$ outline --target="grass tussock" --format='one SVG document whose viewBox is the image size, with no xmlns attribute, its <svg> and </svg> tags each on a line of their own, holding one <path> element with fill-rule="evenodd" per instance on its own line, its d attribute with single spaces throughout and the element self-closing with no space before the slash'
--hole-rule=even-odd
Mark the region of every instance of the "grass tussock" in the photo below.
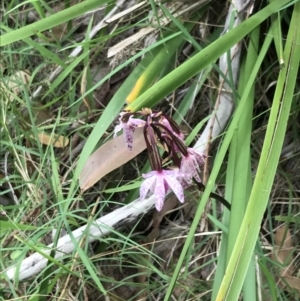
<svg viewBox="0 0 300 301">
<path fill-rule="evenodd" d="M 1 3 L 0 122 L 0 261 L 1 267 L 0 298 L 4 300 L 57 300 L 61 299 L 110 301 L 133 300 L 267 300 L 298 300 L 300 296 L 299 254 L 300 146 L 299 60 L 300 34 L 296 21 L 300 14 L 300 1 L 251 1 L 245 6 L 237 0 L 234 7 L 227 1 L 109 1 L 43 1 L 25 2 L 14 0 Z M 185 189 L 185 202 L 181 205 L 174 194 L 167 194 L 162 211 L 155 210 L 153 197 L 139 202 L 139 189 L 143 180 L 142 175 L 150 171 L 149 157 L 144 147 L 129 154 L 120 137 L 117 146 L 107 147 L 112 140 L 119 113 L 124 109 L 135 113 L 145 107 L 162 112 L 175 120 L 185 135 L 186 144 L 204 153 L 207 157 L 201 170 L 202 192 L 196 184 Z M 220 198 L 231 204 L 230 211 L 219 202 Z"/>
</svg>

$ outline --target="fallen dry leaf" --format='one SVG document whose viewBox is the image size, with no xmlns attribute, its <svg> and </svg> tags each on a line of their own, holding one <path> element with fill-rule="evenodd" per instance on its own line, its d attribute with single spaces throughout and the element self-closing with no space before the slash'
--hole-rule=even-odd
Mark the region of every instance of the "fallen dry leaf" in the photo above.
<svg viewBox="0 0 300 301">
<path fill-rule="evenodd" d="M 51 29 L 51 34 L 53 38 L 59 41 L 63 41 L 61 40 L 68 34 L 69 30 L 68 26 L 68 22 L 66 22 L 56 26 Z M 52 8 L 53 13 L 61 12 L 62 10 L 66 9 L 65 3 L 61 1 L 59 1 L 55 4 L 57 5 L 53 7 Z M 73 0 L 72 2 L 71 0 L 70 6 L 71 6 L 75 5 L 81 1 L 78 0 Z M 45 15 L 49 16 L 52 14 L 48 13 Z M 72 24 L 73 26 L 75 25 L 73 24 Z M 50 40 L 52 40 L 51 37 Z"/>
<path fill-rule="evenodd" d="M 50 121 L 54 119 L 54 115 L 50 112 L 48 108 L 44 108 L 42 104 L 36 101 L 32 102 L 32 108 L 29 109 L 26 105 L 21 108 L 21 113 L 25 122 L 26 122 L 30 129 L 32 126 L 31 122 L 32 123 L 30 115 L 30 110 L 34 118 L 35 124 L 37 126 L 45 124 L 46 122 L 48 125 Z M 25 124 L 22 125 L 26 128 Z"/>
<path fill-rule="evenodd" d="M 108 173 L 121 166 L 135 157 L 145 149 L 146 149 L 146 145 L 143 134 L 143 128 L 138 128 L 133 134 L 133 146 L 132 151 L 128 149 L 125 143 L 123 135 L 121 135 L 111 140 L 104 144 L 96 151 L 91 155 L 84 166 L 82 171 L 79 177 L 79 182 L 81 190 L 84 191 L 88 189 Z"/>
<path fill-rule="evenodd" d="M 11 101 L 15 100 L 13 95 L 18 95 L 23 88 L 23 84 L 25 85 L 29 83 L 31 78 L 30 74 L 24 71 L 20 70 L 21 71 L 16 71 L 16 73 L 5 80 L 5 78 L 1 84 L 0 82 L 0 87 L 5 93 L 6 91 L 8 96 L 10 100 Z"/>
<path fill-rule="evenodd" d="M 45 145 L 51 145 L 58 148 L 62 148 L 66 147 L 69 143 L 69 139 L 67 137 L 55 135 L 51 134 L 51 135 L 45 132 L 40 132 L 42 133 L 38 133 L 38 138 L 41 143 Z M 34 138 L 33 136 L 30 137 Z"/>
<path fill-rule="evenodd" d="M 293 274 L 294 270 L 293 266 L 291 264 L 293 258 L 293 254 L 292 237 L 290 231 L 286 227 L 286 225 L 283 225 L 277 230 L 274 238 L 275 240 L 275 247 L 274 251 L 272 255 L 273 260 L 274 260 L 286 266 L 280 270 L 280 275 L 285 276 L 290 276 Z"/>
<path fill-rule="evenodd" d="M 290 286 L 288 287 L 290 287 L 299 291 L 300 291 L 300 278 L 292 276 L 283 276 L 284 281 Z"/>
<path fill-rule="evenodd" d="M 82 76 L 80 88 L 81 92 L 81 95 L 85 95 L 86 90 L 87 78 L 87 74 L 88 66 L 86 66 L 83 71 L 83 75 Z M 92 111 L 91 110 L 90 106 L 88 102 L 88 98 L 87 97 L 83 97 L 83 103 L 85 106 L 88 112 Z"/>
<path fill-rule="evenodd" d="M 292 242 L 292 236 L 290 231 L 285 224 L 278 229 L 275 235 L 275 246 L 274 250 L 272 254 L 272 259 L 285 266 L 279 270 L 280 278 L 279 285 L 283 288 L 289 287 L 296 290 L 300 291 L 300 278 L 292 276 L 295 269 L 293 263 L 292 265 L 293 259 L 293 252 L 294 250 Z"/>
</svg>

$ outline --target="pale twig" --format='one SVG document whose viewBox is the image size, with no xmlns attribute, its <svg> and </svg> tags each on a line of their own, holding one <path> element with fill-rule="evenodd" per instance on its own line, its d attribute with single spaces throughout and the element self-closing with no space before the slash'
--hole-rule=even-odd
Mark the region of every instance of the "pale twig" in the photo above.
<svg viewBox="0 0 300 301">
<path fill-rule="evenodd" d="M 63 236 L 59 239 L 55 248 L 56 250 L 55 257 L 56 259 L 64 257 L 66 254 L 70 254 L 73 250 L 78 248 L 82 238 L 86 239 L 89 243 L 109 233 L 112 229 L 135 220 L 138 216 L 147 212 L 153 208 L 155 204 L 155 199 L 153 196 L 142 201 L 138 199 L 132 203 L 123 207 L 119 208 L 112 212 L 98 219 L 92 223 L 81 227 L 72 232 L 72 239 L 70 235 Z M 38 273 L 47 265 L 48 259 L 39 253 L 34 253 L 21 262 L 9 268 L 4 272 L 9 279 L 13 280 L 16 276 L 16 272 L 18 273 L 17 277 L 19 281 L 29 278 Z M 45 249 L 40 252 L 49 255 L 53 248 L 53 244 L 49 244 Z M 72 242 L 76 240 L 76 245 Z"/>
<path fill-rule="evenodd" d="M 233 107 L 233 94 L 232 89 L 226 81 L 221 76 L 218 97 L 215 103 L 214 111 L 204 130 L 195 145 L 195 149 L 204 153 L 208 153 L 210 144 L 224 129 L 231 115 Z M 233 84 L 236 85 L 240 67 L 240 62 L 241 42 L 231 48 L 230 53 L 230 62 L 228 59 L 228 54 L 226 53 L 220 57 L 219 63 L 220 69 L 225 75 L 228 75 L 228 71 L 231 67 Z M 252 9 L 249 6 L 249 0 L 233 0 L 228 12 L 225 27 L 227 29 L 232 17 L 232 13 L 237 12 L 234 20 L 233 27 L 235 27 L 241 23 L 243 15 L 245 11 L 245 7 Z M 228 63 L 232 64 L 229 68 Z"/>
</svg>

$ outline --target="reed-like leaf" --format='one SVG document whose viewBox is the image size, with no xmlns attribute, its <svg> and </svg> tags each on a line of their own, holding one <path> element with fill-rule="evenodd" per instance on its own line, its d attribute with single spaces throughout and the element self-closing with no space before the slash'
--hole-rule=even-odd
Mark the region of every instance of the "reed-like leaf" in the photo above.
<svg viewBox="0 0 300 301">
<path fill-rule="evenodd" d="M 300 32 L 299 28 L 300 8 L 300 4 L 298 1 L 295 5 L 291 22 L 284 52 L 284 60 L 287 64 L 280 72 L 277 84 L 262 152 L 248 206 L 230 260 L 222 283 L 216 301 L 231 301 L 238 300 L 241 288 L 243 284 L 249 263 L 252 256 L 255 245 L 260 228 L 260 224 L 266 207 L 269 200 L 270 193 L 277 168 L 285 134 L 287 122 L 289 115 L 297 76 L 300 59 Z"/>
</svg>

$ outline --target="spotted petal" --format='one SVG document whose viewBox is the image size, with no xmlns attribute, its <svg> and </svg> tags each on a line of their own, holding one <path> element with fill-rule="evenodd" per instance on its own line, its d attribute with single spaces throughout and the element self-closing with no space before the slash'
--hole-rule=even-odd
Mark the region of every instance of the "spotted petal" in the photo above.
<svg viewBox="0 0 300 301">
<path fill-rule="evenodd" d="M 182 185 L 177 179 L 179 175 L 178 172 L 178 170 L 174 170 L 170 171 L 171 170 L 165 170 L 164 172 L 165 176 L 164 179 L 167 183 L 170 188 L 174 193 L 180 202 L 183 203 L 184 201 L 184 194 Z"/>
<path fill-rule="evenodd" d="M 145 179 L 140 188 L 140 200 L 142 200 L 146 198 L 147 194 L 149 191 L 153 192 L 154 190 L 153 186 L 154 187 L 156 180 L 156 176 L 155 178 L 156 172 L 157 171 L 152 171 L 146 174 L 143 174 L 143 176 Z"/>
<path fill-rule="evenodd" d="M 132 150 L 133 140 L 133 133 L 137 127 L 140 127 L 145 125 L 145 121 L 140 119 L 133 118 L 133 116 L 130 116 L 127 122 L 124 122 L 123 119 L 124 114 L 127 114 L 123 112 L 122 111 L 119 118 L 120 124 L 115 127 L 114 132 L 114 137 L 116 137 L 117 133 L 123 129 L 123 131 L 125 142 L 127 146 L 130 150 Z"/>
<path fill-rule="evenodd" d="M 163 206 L 166 193 L 165 185 L 163 176 L 158 176 L 156 180 L 156 184 L 154 189 L 154 193 L 156 200 L 156 208 L 159 212 L 161 210 Z"/>
<path fill-rule="evenodd" d="M 205 161 L 205 155 L 191 148 L 188 148 L 188 155 L 182 157 L 181 165 L 180 167 L 180 171 L 184 176 L 185 174 L 185 180 L 188 184 L 189 183 L 191 182 L 193 177 L 195 178 L 197 182 L 201 182 L 200 175 L 199 177 L 200 171 L 200 165 L 203 165 Z"/>
</svg>

